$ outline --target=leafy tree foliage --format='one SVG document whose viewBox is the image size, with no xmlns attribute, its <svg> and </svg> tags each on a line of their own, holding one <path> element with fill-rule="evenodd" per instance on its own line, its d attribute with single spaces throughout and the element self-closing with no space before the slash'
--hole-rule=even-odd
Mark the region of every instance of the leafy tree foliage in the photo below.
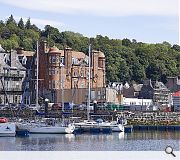
<svg viewBox="0 0 180 160">
<path fill-rule="evenodd" d="M 0 43 L 5 50 L 9 51 L 18 47 L 23 47 L 27 50 L 32 50 L 36 49 L 36 40 L 46 40 L 49 46 L 56 46 L 60 49 L 63 49 L 66 45 L 77 51 L 81 51 L 87 54 L 88 52 L 88 45 L 91 44 L 93 49 L 97 50 L 101 50 L 105 54 L 106 58 L 106 73 L 107 81 L 118 81 L 125 82 L 125 81 L 142 83 L 144 79 L 148 78 L 154 80 L 160 80 L 166 82 L 168 76 L 175 76 L 180 75 L 180 46 L 176 44 L 172 45 L 165 41 L 161 43 L 153 44 L 149 44 L 141 42 L 138 42 L 134 39 L 131 40 L 127 38 L 121 39 L 111 39 L 107 36 L 97 35 L 96 37 L 90 38 L 86 37 L 79 33 L 76 33 L 69 31 L 60 32 L 60 30 L 56 28 L 49 25 L 45 26 L 44 30 L 40 30 L 37 26 L 31 23 L 30 17 L 25 23 L 21 17 L 17 25 L 12 14 L 5 23 L 0 19 Z"/>
<path fill-rule="evenodd" d="M 18 23 L 18 27 L 23 30 L 25 27 L 24 23 L 22 18 L 21 18 Z"/>
<path fill-rule="evenodd" d="M 31 29 L 31 22 L 29 17 L 25 25 L 26 30 L 27 29 Z"/>
</svg>

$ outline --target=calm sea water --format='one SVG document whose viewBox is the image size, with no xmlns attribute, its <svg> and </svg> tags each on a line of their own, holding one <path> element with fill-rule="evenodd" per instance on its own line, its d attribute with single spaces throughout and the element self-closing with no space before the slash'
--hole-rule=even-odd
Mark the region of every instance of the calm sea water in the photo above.
<svg viewBox="0 0 180 160">
<path fill-rule="evenodd" d="M 180 151 L 180 132 L 161 132 L 157 131 L 143 132 L 138 132 L 136 131 L 132 133 L 123 133 L 101 134 L 77 134 L 79 135 L 69 134 L 64 135 L 58 134 L 32 134 L 28 137 L 23 138 L 21 137 L 0 137 L 0 151 L 152 151 L 150 150 L 157 151 L 163 151 L 167 145 L 171 145 L 176 151 Z"/>
</svg>

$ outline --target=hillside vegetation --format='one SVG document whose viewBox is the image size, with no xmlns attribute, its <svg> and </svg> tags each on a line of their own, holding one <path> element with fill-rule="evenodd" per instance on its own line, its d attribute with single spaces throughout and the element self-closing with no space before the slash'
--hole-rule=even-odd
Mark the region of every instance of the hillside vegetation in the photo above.
<svg viewBox="0 0 180 160">
<path fill-rule="evenodd" d="M 35 50 L 37 40 L 46 40 L 50 46 L 56 45 L 59 49 L 63 49 L 63 46 L 68 46 L 77 51 L 81 51 L 87 53 L 88 49 L 89 41 L 92 45 L 93 49 L 100 50 L 105 53 L 106 59 L 106 72 L 107 82 L 121 81 L 122 82 L 128 81 L 130 83 L 134 81 L 140 83 L 147 78 L 154 80 L 162 80 L 165 84 L 167 76 L 175 76 L 180 75 L 180 45 L 172 45 L 165 41 L 161 43 L 153 44 L 149 44 L 141 42 L 137 42 L 135 39 L 131 40 L 126 38 L 121 40 L 119 39 L 111 39 L 106 36 L 97 35 L 96 37 L 92 38 L 85 37 L 81 34 L 68 31 L 61 32 L 56 28 L 49 25 L 45 25 L 44 30 L 39 29 L 35 24 L 31 24 L 30 17 L 25 23 L 22 18 L 21 18 L 17 24 L 12 15 L 4 22 L 0 20 L 0 43 L 5 50 L 9 51 L 18 47 L 22 47 L 26 50 Z"/>
</svg>

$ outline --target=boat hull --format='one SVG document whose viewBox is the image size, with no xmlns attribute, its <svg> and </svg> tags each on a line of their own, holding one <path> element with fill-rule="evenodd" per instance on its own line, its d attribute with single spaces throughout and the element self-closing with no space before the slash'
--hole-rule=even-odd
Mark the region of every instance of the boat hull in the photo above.
<svg viewBox="0 0 180 160">
<path fill-rule="evenodd" d="M 124 126 L 121 124 L 113 124 L 104 122 L 102 123 L 94 123 L 96 122 L 89 123 L 85 122 L 81 122 L 79 123 L 75 123 L 76 129 L 80 129 L 87 132 L 91 131 L 93 128 L 93 130 L 97 129 L 95 130 L 99 129 L 100 131 L 100 132 L 106 129 L 108 129 L 112 131 L 113 132 L 124 132 Z"/>
<path fill-rule="evenodd" d="M 67 127 L 32 127 L 34 128 L 30 128 L 29 131 L 31 133 L 47 134 L 62 134 L 73 133 L 74 130 L 72 128 L 72 130 Z"/>
<path fill-rule="evenodd" d="M 12 123 L 9 122 L 5 123 L 0 123 L 0 137 L 14 137 L 16 134 L 16 127 L 15 123 Z"/>
<path fill-rule="evenodd" d="M 124 132 L 124 126 L 120 124 L 119 124 L 115 126 L 110 127 L 112 128 L 112 132 Z"/>
<path fill-rule="evenodd" d="M 19 124 L 17 125 L 19 129 L 25 129 L 29 131 L 29 133 L 44 134 L 70 134 L 74 132 L 75 127 L 73 125 L 65 126 L 50 126 L 38 124 L 30 124 L 26 123 L 28 124 Z"/>
</svg>

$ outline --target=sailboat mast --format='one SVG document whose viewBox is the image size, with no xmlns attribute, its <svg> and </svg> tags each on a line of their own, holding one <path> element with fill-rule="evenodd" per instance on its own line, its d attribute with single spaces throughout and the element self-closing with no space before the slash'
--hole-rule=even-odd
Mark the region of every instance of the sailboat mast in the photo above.
<svg viewBox="0 0 180 160">
<path fill-rule="evenodd" d="M 39 87 L 37 86 L 39 86 L 38 82 L 39 76 L 39 57 L 38 44 L 38 40 L 37 43 L 37 50 L 36 55 L 37 53 L 36 58 L 36 64 L 37 62 L 36 66 L 37 64 L 36 73 L 36 107 L 38 107 L 38 93 L 39 95 L 38 91 Z"/>
<path fill-rule="evenodd" d="M 91 87 L 90 89 L 91 85 L 90 87 L 91 83 L 91 80 L 90 82 L 91 76 L 91 43 L 89 46 L 89 63 L 88 74 L 89 72 L 88 77 L 88 98 L 87 111 L 87 117 L 88 121 L 90 118 L 90 114 L 89 116 L 90 112 L 90 96 L 91 98 L 90 94 L 91 90 L 90 91 Z"/>
</svg>

